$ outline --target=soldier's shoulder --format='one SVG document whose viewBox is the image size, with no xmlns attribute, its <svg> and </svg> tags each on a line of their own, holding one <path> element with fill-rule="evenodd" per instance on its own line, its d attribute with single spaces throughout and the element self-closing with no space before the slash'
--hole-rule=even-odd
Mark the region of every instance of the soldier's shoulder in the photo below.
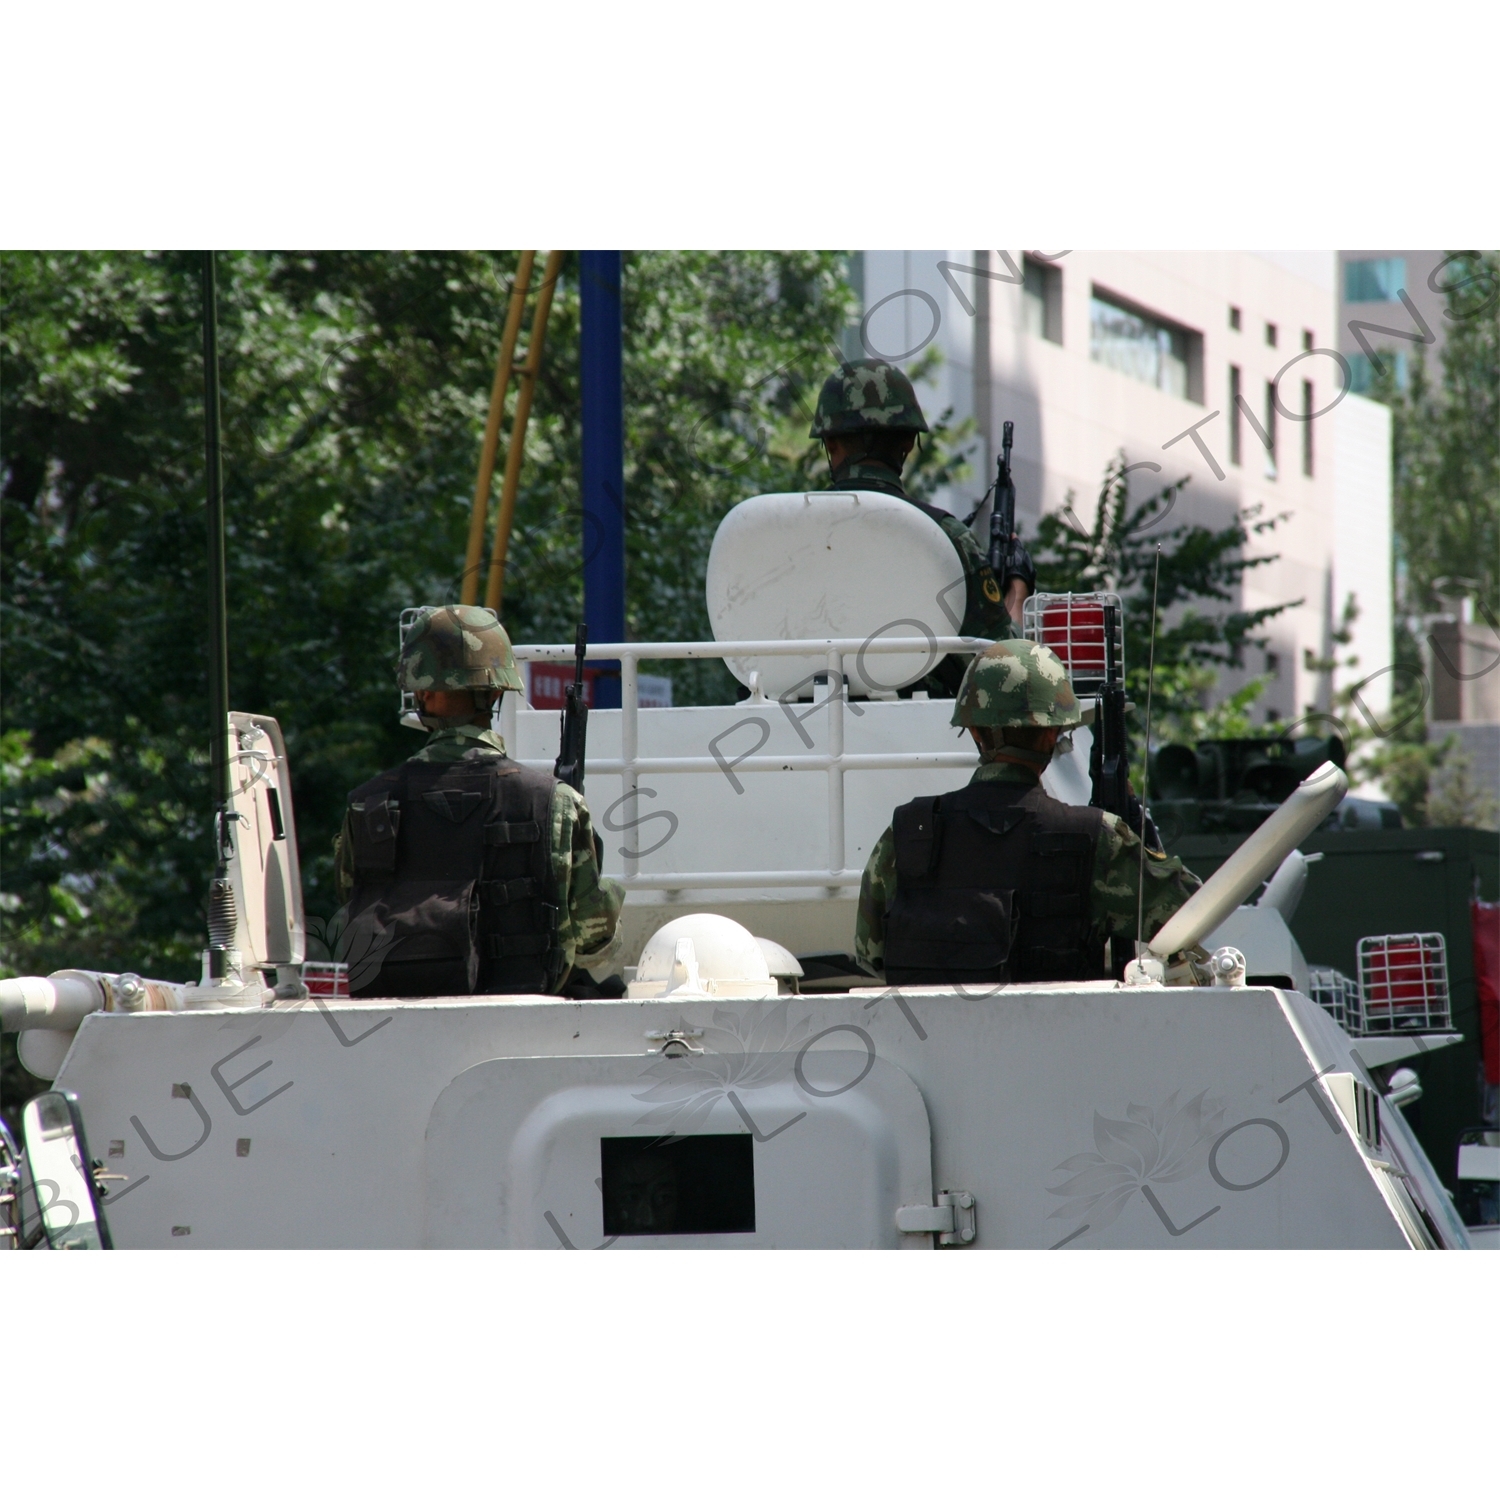
<svg viewBox="0 0 1500 1500">
<path fill-rule="evenodd" d="M 1112 859 L 1127 848 L 1135 845 L 1137 840 L 1124 820 L 1118 814 L 1102 810 L 1099 835 L 1101 849 L 1107 858 Z"/>
<path fill-rule="evenodd" d="M 584 820 L 590 818 L 586 798 L 565 782 L 554 780 L 551 807 L 551 816 L 554 829 L 560 830 L 573 828 Z"/>
<path fill-rule="evenodd" d="M 385 795 L 400 781 L 404 767 L 408 762 L 404 762 L 397 766 L 378 773 L 356 787 L 347 794 L 346 803 L 347 809 L 352 809 L 363 805 L 365 801 Z"/>
<path fill-rule="evenodd" d="M 960 518 L 943 509 L 913 500 L 907 497 L 910 503 L 921 509 L 943 529 L 946 534 L 956 543 L 963 545 L 966 550 L 971 547 L 977 549 L 973 534 Z"/>
<path fill-rule="evenodd" d="M 865 884 L 870 885 L 879 885 L 894 878 L 895 864 L 895 852 L 893 828 L 888 826 L 873 846 L 865 868 Z"/>
</svg>

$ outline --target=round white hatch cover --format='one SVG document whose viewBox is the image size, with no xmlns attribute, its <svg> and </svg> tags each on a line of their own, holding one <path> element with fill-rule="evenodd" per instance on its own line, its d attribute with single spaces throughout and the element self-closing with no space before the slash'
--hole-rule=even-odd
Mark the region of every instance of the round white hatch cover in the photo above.
<svg viewBox="0 0 1500 1500">
<path fill-rule="evenodd" d="M 740 641 L 937 637 L 957 634 L 965 609 L 965 586 L 958 554 L 938 523 L 904 500 L 875 492 L 795 493 L 760 495 L 737 504 L 721 522 L 712 545 L 706 573 L 706 603 L 716 641 Z M 851 654 L 844 663 L 854 696 L 904 687 L 929 673 L 941 655 L 928 649 L 908 652 Z M 826 656 L 729 658 L 725 665 L 745 685 L 756 670 L 765 694 L 810 696 L 812 675 L 827 669 Z"/>
</svg>

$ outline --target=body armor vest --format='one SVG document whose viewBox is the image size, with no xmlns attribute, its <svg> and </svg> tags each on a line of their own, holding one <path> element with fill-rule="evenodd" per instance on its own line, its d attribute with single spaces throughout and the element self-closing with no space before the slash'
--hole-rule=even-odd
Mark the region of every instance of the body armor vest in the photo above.
<svg viewBox="0 0 1500 1500">
<path fill-rule="evenodd" d="M 1091 888 L 1102 814 L 1098 809 L 1067 806 L 1050 797 L 1040 785 L 977 781 L 957 792 L 916 800 L 896 809 L 893 822 L 897 886 L 886 921 L 885 974 L 892 983 L 1005 983 L 1021 981 L 1106 978 L 1102 937 L 1092 933 Z"/>
<path fill-rule="evenodd" d="M 549 993 L 561 978 L 557 895 L 550 854 L 551 809 L 556 780 L 508 759 L 473 753 L 450 765 L 410 761 L 369 781 L 350 795 L 355 880 L 345 938 L 351 995 L 411 997 L 474 993 Z"/>
</svg>

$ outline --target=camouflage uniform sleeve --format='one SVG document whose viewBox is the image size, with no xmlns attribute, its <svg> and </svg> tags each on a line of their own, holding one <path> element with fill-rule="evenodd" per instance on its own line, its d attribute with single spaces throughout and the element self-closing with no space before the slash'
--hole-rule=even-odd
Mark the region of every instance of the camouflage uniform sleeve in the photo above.
<svg viewBox="0 0 1500 1500">
<path fill-rule="evenodd" d="M 1004 606 L 1000 585 L 972 531 L 958 517 L 948 516 L 939 523 L 952 542 L 963 564 L 966 587 L 965 615 L 958 633 L 995 640 L 1020 638 L 1021 633 Z"/>
<path fill-rule="evenodd" d="M 875 845 L 863 873 L 857 910 L 855 937 L 855 959 L 873 974 L 882 973 L 884 966 L 884 932 L 886 911 L 895 892 L 896 878 L 892 829 L 887 828 Z"/>
<path fill-rule="evenodd" d="M 1103 936 L 1135 939 L 1137 927 L 1137 896 L 1141 867 L 1141 842 L 1121 819 L 1106 811 L 1097 846 L 1092 897 L 1092 916 Z M 1200 886 L 1202 882 L 1176 858 L 1147 851 L 1144 865 L 1146 888 L 1142 910 L 1143 936 L 1148 941 Z"/>
<path fill-rule="evenodd" d="M 353 889 L 355 876 L 353 860 L 353 845 L 350 813 L 347 809 L 340 832 L 334 839 L 334 870 L 336 899 L 341 906 L 347 902 Z"/>
<path fill-rule="evenodd" d="M 559 783 L 553 797 L 551 855 L 559 902 L 559 941 L 563 950 L 564 970 L 607 947 L 614 936 L 626 889 L 617 881 L 599 874 L 590 815 L 585 801 L 569 786 Z"/>
</svg>

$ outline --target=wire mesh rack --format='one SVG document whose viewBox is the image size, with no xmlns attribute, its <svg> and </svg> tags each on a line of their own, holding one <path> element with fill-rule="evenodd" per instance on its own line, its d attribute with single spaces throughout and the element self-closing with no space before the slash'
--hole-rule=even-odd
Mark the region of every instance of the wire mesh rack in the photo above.
<svg viewBox="0 0 1500 1500">
<path fill-rule="evenodd" d="M 1360 939 L 1358 946 L 1363 1033 L 1370 1034 L 1410 1030 L 1425 1031 L 1450 1029 L 1451 1021 L 1445 939 L 1440 932 L 1377 935 Z"/>
<path fill-rule="evenodd" d="M 1363 1021 L 1360 987 L 1358 982 L 1335 968 L 1309 968 L 1310 998 L 1322 1007 L 1342 1027 L 1352 1035 L 1361 1034 Z"/>
<path fill-rule="evenodd" d="M 1117 679 L 1124 678 L 1123 615 L 1119 594 L 1108 592 L 1067 594 L 1041 593 L 1027 597 L 1023 607 L 1023 634 L 1028 639 L 1048 647 L 1066 667 L 1075 693 L 1081 697 L 1094 696 L 1101 692 L 1111 667 Z"/>
</svg>

